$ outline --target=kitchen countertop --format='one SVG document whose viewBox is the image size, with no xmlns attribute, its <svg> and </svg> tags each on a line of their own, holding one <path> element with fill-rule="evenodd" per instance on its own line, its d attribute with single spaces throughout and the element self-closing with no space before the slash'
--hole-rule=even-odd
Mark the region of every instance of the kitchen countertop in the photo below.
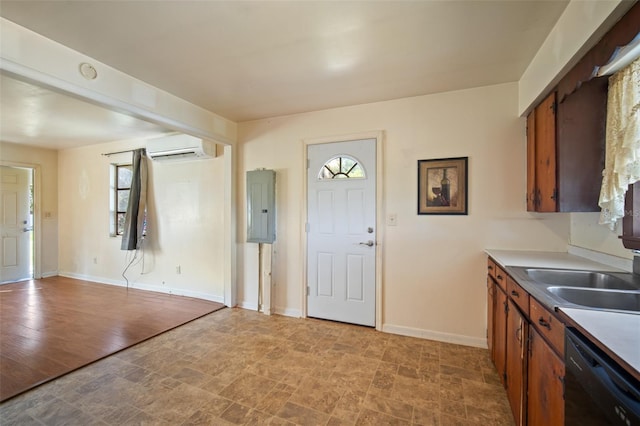
<svg viewBox="0 0 640 426">
<path fill-rule="evenodd" d="M 625 271 L 575 255 L 564 252 L 519 251 L 513 250 L 500 250 L 488 249 L 484 251 L 489 255 L 503 268 L 508 266 L 525 267 L 592 270 L 595 271 L 626 272 Z"/>
<path fill-rule="evenodd" d="M 628 371 L 629 367 L 636 372 L 635 376 L 640 381 L 640 315 L 583 309 L 567 308 L 560 307 L 559 311 L 584 334 L 600 343 L 601 349 L 612 351 L 615 359 Z"/>
<path fill-rule="evenodd" d="M 632 312 L 627 313 L 592 309 L 573 306 L 567 306 L 550 296 L 542 287 L 527 279 L 515 267 L 569 269 L 624 273 L 628 272 L 575 255 L 563 252 L 518 251 L 506 250 L 484 250 L 499 266 L 505 270 L 532 296 L 551 310 L 558 312 L 570 326 L 574 326 L 589 337 L 596 345 L 600 347 L 619 363 L 631 374 L 640 380 L 640 315 Z"/>
</svg>

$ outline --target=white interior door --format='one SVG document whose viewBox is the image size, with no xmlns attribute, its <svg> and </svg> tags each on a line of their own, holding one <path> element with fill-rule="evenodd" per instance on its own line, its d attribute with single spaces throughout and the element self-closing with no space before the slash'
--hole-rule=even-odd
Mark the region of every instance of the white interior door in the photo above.
<svg viewBox="0 0 640 426">
<path fill-rule="evenodd" d="M 32 278 L 32 268 L 31 263 L 33 223 L 29 205 L 29 188 L 32 178 L 32 171 L 28 169 L 2 166 L 0 170 L 0 235 L 1 239 L 0 250 L 0 282 L 12 282 Z"/>
<path fill-rule="evenodd" d="M 307 232 L 307 283 L 308 287 L 307 310 L 308 316 L 370 326 L 375 326 L 376 196 L 376 139 L 362 140 L 312 145 L 308 145 Z"/>
</svg>

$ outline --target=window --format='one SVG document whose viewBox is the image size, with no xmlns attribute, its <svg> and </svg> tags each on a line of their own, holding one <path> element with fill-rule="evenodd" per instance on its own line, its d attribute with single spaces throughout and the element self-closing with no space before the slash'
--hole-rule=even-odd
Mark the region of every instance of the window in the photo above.
<svg viewBox="0 0 640 426">
<path fill-rule="evenodd" d="M 110 214 L 111 218 L 110 223 L 110 235 L 115 236 L 122 235 L 123 233 L 125 219 L 132 179 L 132 164 L 112 164 L 111 171 L 111 189 Z"/>
<path fill-rule="evenodd" d="M 362 179 L 366 177 L 364 170 L 357 160 L 348 156 L 339 156 L 331 159 L 324 164 L 318 175 L 318 180 L 351 178 Z"/>
</svg>

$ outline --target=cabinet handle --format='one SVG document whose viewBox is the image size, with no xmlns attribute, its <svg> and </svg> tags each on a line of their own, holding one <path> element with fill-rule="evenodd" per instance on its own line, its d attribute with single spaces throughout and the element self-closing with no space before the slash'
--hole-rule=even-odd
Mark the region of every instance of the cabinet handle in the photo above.
<svg viewBox="0 0 640 426">
<path fill-rule="evenodd" d="M 490 271 L 494 269 L 492 265 L 488 265 L 488 270 L 490 270 Z"/>
<path fill-rule="evenodd" d="M 549 322 L 544 319 L 545 318 L 540 317 L 538 321 L 539 325 L 543 327 L 549 329 L 547 330 L 551 330 L 551 326 Z"/>
<path fill-rule="evenodd" d="M 497 279 L 501 281 L 503 280 L 503 279 L 502 275 L 497 275 L 496 278 Z"/>
<path fill-rule="evenodd" d="M 519 297 L 519 292 L 518 292 L 514 290 L 511 291 L 511 296 L 514 297 L 520 298 Z"/>
</svg>

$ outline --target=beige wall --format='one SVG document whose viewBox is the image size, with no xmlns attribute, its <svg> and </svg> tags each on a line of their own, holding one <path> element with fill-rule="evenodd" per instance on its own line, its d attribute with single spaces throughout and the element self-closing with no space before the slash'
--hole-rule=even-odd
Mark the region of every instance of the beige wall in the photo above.
<svg viewBox="0 0 640 426">
<path fill-rule="evenodd" d="M 342 108 L 239 124 L 238 197 L 238 298 L 241 304 L 253 305 L 257 297 L 257 245 L 246 243 L 245 172 L 261 167 L 277 170 L 277 240 L 274 246 L 275 311 L 295 315 L 302 311 L 303 265 L 301 238 L 303 234 L 303 140 L 381 130 L 385 133 L 383 161 L 384 197 L 379 214 L 397 214 L 397 226 L 384 228 L 382 278 L 382 320 L 384 329 L 393 332 L 460 342 L 480 346 L 485 345 L 486 302 L 485 285 L 486 258 L 482 251 L 487 248 L 566 250 L 569 232 L 569 214 L 532 214 L 525 212 L 525 127 L 523 119 L 518 117 L 518 86 L 514 83 Z M 469 216 L 420 216 L 416 215 L 417 159 L 469 156 Z"/>
<path fill-rule="evenodd" d="M 40 185 L 40 197 L 41 205 L 35 207 L 40 211 L 41 223 L 41 249 L 39 254 L 40 260 L 40 273 L 44 276 L 56 275 L 58 270 L 58 193 L 57 188 L 58 174 L 57 151 L 4 142 L 0 142 L 0 161 L 6 165 L 21 165 L 37 168 L 36 173 L 40 172 L 40 177 L 36 176 L 36 180 Z"/>
<path fill-rule="evenodd" d="M 612 231 L 606 226 L 598 224 L 600 213 L 571 213 L 570 244 L 574 246 L 605 254 L 627 259 L 632 259 L 633 255 L 631 250 L 625 249 L 619 237 L 622 234 L 621 221 L 618 222 L 616 229 Z"/>
<path fill-rule="evenodd" d="M 132 287 L 204 298 L 222 302 L 224 297 L 223 278 L 223 156 L 214 159 L 177 163 L 150 163 L 149 190 L 149 231 L 141 251 L 126 275 Z M 117 284 L 126 283 L 121 275 L 134 253 L 120 250 L 121 238 L 109 237 L 109 171 L 111 162 L 130 162 L 131 154 L 106 157 L 100 154 L 144 145 L 132 141 L 96 145 L 59 151 L 60 245 L 59 268 L 61 274 L 96 281 Z M 182 273 L 176 273 L 177 265 Z"/>
</svg>

